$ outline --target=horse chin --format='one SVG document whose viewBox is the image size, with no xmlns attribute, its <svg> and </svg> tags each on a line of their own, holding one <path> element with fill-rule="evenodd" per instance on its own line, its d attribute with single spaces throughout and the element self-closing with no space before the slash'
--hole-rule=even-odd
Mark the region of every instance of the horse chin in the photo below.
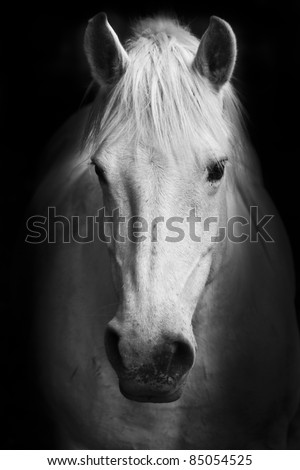
<svg viewBox="0 0 300 470">
<path fill-rule="evenodd" d="M 136 390 L 128 388 L 120 383 L 119 384 L 120 390 L 124 397 L 130 400 L 139 402 L 158 403 L 169 403 L 178 400 L 181 396 L 183 390 L 183 386 L 178 387 L 176 390 L 168 391 L 147 390 L 145 389 L 141 391 Z"/>
</svg>

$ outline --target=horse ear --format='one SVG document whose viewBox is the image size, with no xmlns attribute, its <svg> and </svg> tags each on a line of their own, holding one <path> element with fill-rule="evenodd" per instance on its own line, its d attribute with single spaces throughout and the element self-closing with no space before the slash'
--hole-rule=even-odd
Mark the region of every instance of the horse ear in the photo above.
<svg viewBox="0 0 300 470">
<path fill-rule="evenodd" d="M 120 42 L 116 34 L 108 22 L 106 14 L 102 12 L 90 19 L 85 33 L 84 42 L 85 51 L 94 79 L 101 85 L 111 85 L 115 84 L 125 71 L 128 60 L 128 56 Z"/>
<path fill-rule="evenodd" d="M 199 71 L 201 75 L 208 79 L 215 89 L 219 90 L 231 77 L 235 64 L 237 51 L 236 44 L 236 39 L 231 27 L 227 22 L 215 16 L 211 16 L 209 26 L 202 38 L 194 61 L 193 66 Z"/>
</svg>

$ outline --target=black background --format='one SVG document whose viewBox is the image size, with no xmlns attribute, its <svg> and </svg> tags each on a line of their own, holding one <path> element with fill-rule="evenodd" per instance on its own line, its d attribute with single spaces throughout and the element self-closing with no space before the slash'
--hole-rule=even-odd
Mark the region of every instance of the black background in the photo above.
<svg viewBox="0 0 300 470">
<path fill-rule="evenodd" d="M 248 129 L 261 161 L 265 183 L 283 219 L 291 241 L 296 265 L 299 258 L 297 201 L 299 188 L 298 163 L 299 132 L 298 127 L 299 45 L 298 6 L 296 1 L 276 2 L 252 0 L 248 1 L 211 1 L 174 3 L 160 2 L 122 3 L 85 1 L 71 4 L 63 3 L 18 4 L 14 2 L 2 9 L 1 16 L 1 153 L 1 284 L 2 288 L 1 301 L 0 356 L 2 449 L 22 449 L 52 448 L 52 420 L 46 419 L 35 381 L 29 353 L 31 316 L 21 289 L 16 282 L 18 271 L 27 267 L 17 263 L 12 264 L 16 244 L 22 237 L 25 210 L 34 191 L 37 168 L 42 150 L 55 131 L 70 115 L 78 110 L 90 81 L 90 77 L 82 46 L 84 30 L 88 19 L 100 11 L 106 11 L 110 22 L 122 40 L 127 37 L 129 22 L 140 16 L 171 11 L 190 24 L 192 31 L 200 37 L 206 29 L 210 15 L 217 15 L 228 21 L 236 33 L 239 51 L 234 83 L 248 112 Z M 15 299 L 19 308 L 11 307 Z"/>
</svg>

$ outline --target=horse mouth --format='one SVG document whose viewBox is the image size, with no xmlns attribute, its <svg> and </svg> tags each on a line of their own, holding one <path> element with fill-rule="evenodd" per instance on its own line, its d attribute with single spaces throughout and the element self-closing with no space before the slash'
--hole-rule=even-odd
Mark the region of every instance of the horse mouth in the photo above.
<svg viewBox="0 0 300 470">
<path fill-rule="evenodd" d="M 119 385 L 120 391 L 124 397 L 130 400 L 139 402 L 158 403 L 168 403 L 173 402 L 177 400 L 181 397 L 183 386 L 178 387 L 176 390 L 169 391 L 147 390 L 143 388 L 143 390 L 135 390 L 130 387 L 129 388 L 124 385 L 120 382 Z"/>
</svg>

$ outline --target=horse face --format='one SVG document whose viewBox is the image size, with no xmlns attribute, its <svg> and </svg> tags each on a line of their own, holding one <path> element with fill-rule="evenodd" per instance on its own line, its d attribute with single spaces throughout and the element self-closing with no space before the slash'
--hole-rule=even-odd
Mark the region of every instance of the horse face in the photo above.
<svg viewBox="0 0 300 470">
<path fill-rule="evenodd" d="M 173 165 L 161 155 L 143 150 L 132 156 L 132 149 L 122 152 L 123 144 L 99 155 L 95 163 L 103 191 L 107 214 L 114 214 L 112 223 L 105 224 L 105 232 L 110 240 L 108 246 L 111 254 L 115 282 L 120 300 L 119 308 L 115 317 L 109 324 L 106 333 L 106 347 L 108 356 L 119 377 L 121 390 L 126 397 L 142 401 L 172 401 L 179 397 L 195 359 L 196 345 L 192 325 L 193 316 L 209 278 L 216 266 L 222 245 L 214 242 L 220 222 L 227 217 L 224 210 L 225 188 L 225 163 L 223 153 L 205 149 L 202 159 L 204 163 L 200 166 L 195 162 L 190 168 Z"/>
<path fill-rule="evenodd" d="M 225 206 L 225 182 L 224 172 L 227 155 L 214 138 L 200 140 L 191 146 L 189 142 L 177 142 L 175 149 L 182 148 L 182 163 L 178 162 L 172 152 L 167 155 L 161 148 L 158 141 L 137 138 L 133 144 L 128 132 L 119 132 L 117 139 L 106 139 L 93 159 L 102 186 L 106 210 L 112 217 L 112 223 L 106 224 L 105 231 L 110 240 L 109 244 L 116 287 L 119 295 L 119 309 L 108 325 L 105 338 L 107 354 L 119 378 L 120 389 L 127 398 L 139 401 L 166 402 L 178 399 L 195 360 L 196 346 L 192 323 L 195 312 L 200 306 L 202 296 L 220 258 L 222 243 L 215 243 L 219 225 L 226 219 Z M 222 98 L 219 91 L 231 75 L 235 53 L 235 45 L 230 26 L 215 18 L 200 44 L 197 54 L 188 66 L 187 87 L 183 87 L 182 92 L 193 87 L 193 83 L 202 76 L 205 89 L 214 110 L 214 122 L 222 121 Z M 123 73 L 140 75 L 138 69 L 130 68 L 130 60 L 107 23 L 105 16 L 100 15 L 90 23 L 86 36 L 86 47 L 93 74 L 101 85 L 113 87 Z M 157 96 L 150 101 L 155 120 L 159 114 L 165 124 L 170 122 L 170 116 L 165 110 L 166 100 L 156 107 L 163 94 L 158 86 Z M 182 121 L 178 115 L 178 102 L 174 107 L 172 95 L 169 100 L 169 106 L 174 115 L 174 126 L 165 127 L 164 132 L 159 132 L 172 142 L 176 139 L 175 125 Z M 196 85 L 186 98 L 192 101 L 198 89 Z M 137 103 L 144 102 L 147 96 L 146 85 L 145 93 Z M 130 93 L 121 102 L 126 103 L 134 95 Z M 101 47 L 98 47 L 97 36 L 100 30 Z M 152 93 L 154 88 L 153 79 L 146 81 L 152 84 Z M 136 94 L 142 88 L 134 87 Z M 180 101 L 179 94 L 177 89 L 176 99 Z M 107 53 L 102 52 L 107 43 Z M 137 118 L 135 125 L 141 124 Z M 195 124 L 191 118 L 191 128 Z M 179 77 L 176 84 L 182 83 Z M 184 134 L 188 133 L 189 123 Z"/>
</svg>

